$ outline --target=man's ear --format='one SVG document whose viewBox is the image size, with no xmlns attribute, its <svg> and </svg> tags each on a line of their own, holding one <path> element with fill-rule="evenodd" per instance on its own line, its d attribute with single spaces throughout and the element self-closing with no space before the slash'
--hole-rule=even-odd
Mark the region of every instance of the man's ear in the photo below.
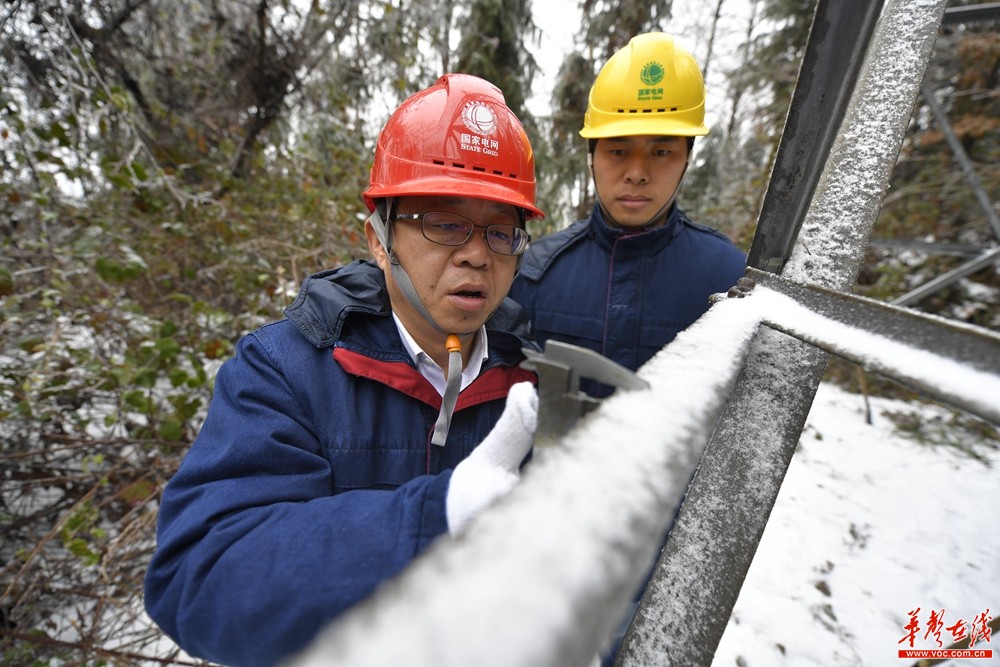
<svg viewBox="0 0 1000 667">
<path fill-rule="evenodd" d="M 377 263 L 385 272 L 389 270 L 387 253 L 374 228 L 370 221 L 366 221 L 365 226 L 365 233 L 370 252 Z"/>
</svg>

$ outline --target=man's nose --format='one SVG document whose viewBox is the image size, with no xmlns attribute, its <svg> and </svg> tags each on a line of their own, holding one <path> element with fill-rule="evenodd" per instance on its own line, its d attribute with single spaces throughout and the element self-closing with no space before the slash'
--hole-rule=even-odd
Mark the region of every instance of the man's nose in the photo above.
<svg viewBox="0 0 1000 667">
<path fill-rule="evenodd" d="M 484 265 L 489 262 L 491 252 L 487 240 L 487 230 L 485 227 L 475 226 L 470 237 L 467 242 L 458 248 L 454 256 L 462 262 L 468 262 L 474 265 Z"/>
<path fill-rule="evenodd" d="M 647 182 L 648 178 L 648 166 L 645 159 L 638 157 L 634 157 L 626 164 L 625 179 L 628 183 L 641 184 Z"/>
</svg>

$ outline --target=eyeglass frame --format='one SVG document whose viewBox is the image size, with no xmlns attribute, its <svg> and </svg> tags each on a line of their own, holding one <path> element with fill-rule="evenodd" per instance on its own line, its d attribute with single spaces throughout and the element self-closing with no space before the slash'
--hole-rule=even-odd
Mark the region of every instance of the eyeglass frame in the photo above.
<svg viewBox="0 0 1000 667">
<path fill-rule="evenodd" d="M 515 257 L 524 253 L 531 240 L 530 234 L 521 225 L 505 224 L 479 225 L 469 218 L 461 214 L 449 211 L 435 211 L 411 214 L 391 213 L 390 221 L 400 220 L 405 221 L 416 221 L 420 222 L 421 235 L 427 240 L 433 243 L 447 247 L 460 247 L 466 245 L 471 239 L 476 228 L 483 229 L 483 238 L 489 249 L 499 255 Z M 429 237 L 424 226 L 424 217 L 433 214 L 445 214 L 471 223 L 467 236 L 461 243 L 455 244 L 445 243 Z M 508 253 L 498 250 L 492 245 L 489 235 L 489 230 L 495 227 L 509 227 L 514 230 L 513 239 L 524 238 L 522 246 L 518 252 Z M 519 212 L 519 217 L 523 222 L 523 213 Z"/>
</svg>

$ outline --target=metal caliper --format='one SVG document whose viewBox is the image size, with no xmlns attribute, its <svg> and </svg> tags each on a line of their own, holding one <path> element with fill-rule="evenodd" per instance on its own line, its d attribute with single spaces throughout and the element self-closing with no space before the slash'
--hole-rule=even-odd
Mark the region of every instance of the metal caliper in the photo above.
<svg viewBox="0 0 1000 667">
<path fill-rule="evenodd" d="M 534 442 L 536 446 L 544 447 L 556 444 L 582 416 L 597 407 L 601 401 L 580 390 L 580 380 L 585 378 L 623 389 L 630 390 L 648 388 L 649 384 L 627 368 L 589 349 L 555 340 L 547 340 L 542 353 L 523 348 L 526 359 L 521 365 L 525 368 L 537 372 L 539 377 L 538 390 L 538 419 Z"/>
</svg>

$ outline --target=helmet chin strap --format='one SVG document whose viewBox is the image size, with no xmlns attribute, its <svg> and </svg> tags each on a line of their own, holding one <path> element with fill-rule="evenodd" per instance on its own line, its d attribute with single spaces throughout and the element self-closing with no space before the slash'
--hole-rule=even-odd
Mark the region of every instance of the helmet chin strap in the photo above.
<svg viewBox="0 0 1000 667">
<path fill-rule="evenodd" d="M 377 205 L 368 219 L 387 254 L 392 275 L 400 290 L 409 302 L 436 331 L 446 335 L 446 349 L 448 353 L 448 363 L 446 371 L 446 387 L 442 397 L 442 402 L 434 428 L 431 441 L 434 445 L 445 446 L 454 410 L 460 390 L 462 370 L 461 340 L 458 334 L 449 332 L 438 325 L 420 299 L 410 278 L 393 252 L 389 239 L 390 234 Z M 388 218 L 388 210 L 392 204 L 391 200 L 386 206 Z"/>
<path fill-rule="evenodd" d="M 450 333 L 438 325 L 420 299 L 410 278 L 393 251 L 389 238 L 389 230 L 383 219 L 378 205 L 366 221 L 373 227 L 380 242 L 386 251 L 393 277 L 401 291 L 410 303 L 427 322 L 437 331 L 446 335 Z M 391 202 L 386 206 L 391 207 Z"/>
</svg>

